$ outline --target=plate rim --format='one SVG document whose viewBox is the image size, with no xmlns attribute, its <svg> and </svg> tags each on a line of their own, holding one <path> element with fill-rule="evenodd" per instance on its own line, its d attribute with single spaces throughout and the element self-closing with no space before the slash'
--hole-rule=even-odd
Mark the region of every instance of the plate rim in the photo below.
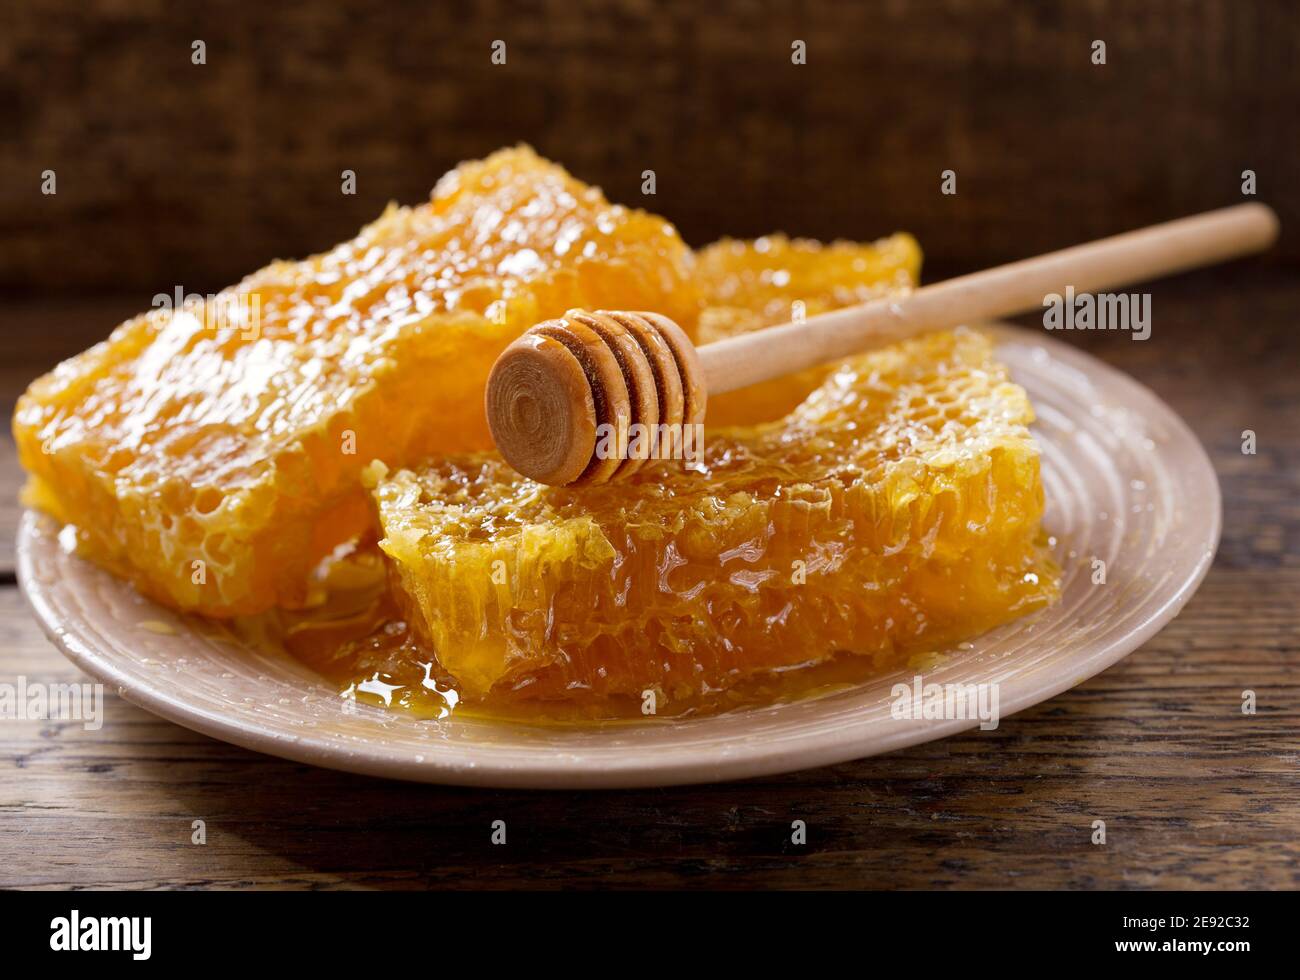
<svg viewBox="0 0 1300 980">
<path fill-rule="evenodd" d="M 56 611 L 36 583 L 33 564 L 39 514 L 25 508 L 19 527 L 16 568 L 19 587 L 47 639 L 72 663 L 129 702 L 182 727 L 254 751 L 301 763 L 364 775 L 435 784 L 520 789 L 601 789 L 659 787 L 711 783 L 776 775 L 848 762 L 948 737 L 977 727 L 978 719 L 928 719 L 884 733 L 870 732 L 875 742 L 865 750 L 859 743 L 867 734 L 851 721 L 833 731 L 791 732 L 753 747 L 751 742 L 722 758 L 701 759 L 697 748 L 672 759 L 630 752 L 631 762 L 601 760 L 598 768 L 587 768 L 569 761 L 529 757 L 509 763 L 454 759 L 433 751 L 417 759 L 404 752 L 384 752 L 382 742 L 343 752 L 320 736 L 281 733 L 259 721 L 219 714 L 159 692 L 120 671 L 112 656 L 98 652 L 91 642 L 59 623 Z M 1208 491 L 1209 544 L 1204 556 L 1162 603 L 1073 668 L 1029 689 L 1003 680 L 1000 717 L 1004 718 L 1052 698 L 1111 667 L 1146 642 L 1176 617 L 1198 588 L 1217 556 L 1222 526 L 1222 492 L 1211 460 L 1194 432 L 1172 407 L 1138 380 L 1090 354 L 1036 330 L 1003 323 L 980 324 L 999 344 L 1010 339 L 1045 346 L 1053 357 L 1084 369 L 1127 391 L 1128 398 L 1172 426 L 1169 442 L 1182 441 L 1192 449 L 1188 463 L 1201 471 Z"/>
</svg>

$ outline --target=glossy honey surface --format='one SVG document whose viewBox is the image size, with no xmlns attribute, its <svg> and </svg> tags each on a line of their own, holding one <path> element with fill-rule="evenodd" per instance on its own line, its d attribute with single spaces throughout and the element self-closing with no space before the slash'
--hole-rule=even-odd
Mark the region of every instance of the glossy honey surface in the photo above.
<svg viewBox="0 0 1300 980">
<path fill-rule="evenodd" d="M 687 701 L 735 686 L 761 673 L 827 661 L 843 650 L 885 667 L 919 651 L 941 649 L 1045 604 L 1055 597 L 1055 577 L 1040 539 L 1043 501 L 1028 398 L 993 358 L 987 338 L 965 329 L 921 338 L 844 363 L 786 418 L 759 426 L 711 431 L 702 462 L 657 462 L 622 482 L 597 487 L 551 488 L 520 478 L 493 454 L 441 457 L 415 469 L 371 472 L 382 525 L 380 546 L 396 568 L 396 598 L 415 645 L 437 652 L 438 661 L 468 701 L 581 700 L 642 697 L 649 690 L 666 702 Z"/>
<path fill-rule="evenodd" d="M 696 252 L 695 279 L 702 303 L 697 342 L 703 344 L 872 300 L 909 292 L 919 281 L 921 253 L 916 240 L 905 232 L 871 243 L 839 242 L 828 244 L 773 235 L 751 241 L 723 240 Z M 742 425 L 782 418 L 820 384 L 833 366 L 827 365 L 798 372 L 735 391 L 714 395 L 710 398 L 709 421 L 712 426 Z"/>
<path fill-rule="evenodd" d="M 35 383 L 19 402 L 13 426 L 30 479 L 25 500 L 64 521 L 80 552 L 171 607 L 226 619 L 245 640 L 272 646 L 311 665 L 348 697 L 439 718 L 457 710 L 536 722 L 607 720 L 678 716 L 787 699 L 852 683 L 879 669 L 950 646 L 1053 600 L 1057 584 L 1038 530 L 1043 504 L 1029 403 L 976 332 L 945 333 L 711 399 L 703 460 L 651 463 L 625 484 L 563 490 L 520 479 L 490 449 L 482 408 L 484 381 L 497 354 L 525 328 L 574 306 L 661 311 L 703 343 L 913 288 L 921 252 L 905 233 L 868 244 L 790 240 L 722 241 L 692 254 L 665 220 L 618 206 L 523 147 L 451 171 L 423 207 L 391 209 L 352 240 L 303 262 L 277 262 L 214 298 L 140 316 Z"/>
<path fill-rule="evenodd" d="M 650 214 L 612 205 L 599 193 L 524 147 L 459 167 L 440 180 L 429 202 L 415 208 L 392 208 L 352 240 L 302 262 L 276 262 L 218 296 L 128 320 L 105 341 L 37 380 L 19 402 L 13 424 L 22 463 L 31 476 L 25 500 L 80 528 L 81 552 L 172 607 L 220 616 L 309 602 L 312 570 L 332 549 L 375 524 L 357 473 L 373 458 L 403 466 L 431 453 L 490 447 L 482 406 L 484 381 L 496 355 L 528 326 L 575 306 L 657 308 L 693 331 L 698 307 L 690 274 L 691 255 L 670 224 Z"/>
</svg>

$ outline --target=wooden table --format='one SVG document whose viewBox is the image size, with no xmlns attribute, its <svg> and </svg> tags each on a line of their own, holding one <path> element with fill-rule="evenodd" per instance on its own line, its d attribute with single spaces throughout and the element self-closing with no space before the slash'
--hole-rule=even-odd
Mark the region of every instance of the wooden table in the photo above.
<svg viewBox="0 0 1300 980">
<path fill-rule="evenodd" d="M 184 730 L 107 695 L 103 730 L 87 733 L 79 723 L 0 721 L 0 886 L 67 887 L 638 887 L 1300 888 L 1300 629 L 1296 598 L 1300 583 L 1300 286 L 1291 274 L 1243 265 L 1155 285 L 1153 339 L 1135 343 L 1125 334 L 1067 336 L 1146 383 L 1185 416 L 1209 450 L 1225 490 L 1224 533 L 1218 557 L 1202 588 L 1176 621 L 1122 663 L 1070 692 L 1003 721 L 999 728 L 856 763 L 745 783 L 665 790 L 588 793 L 482 791 L 398 784 L 305 767 L 241 750 Z M 11 306 L 0 339 L 5 406 L 31 376 L 96 338 L 132 308 L 128 300 Z M 73 681 L 78 673 L 47 644 L 15 588 L 12 557 L 16 471 L 11 443 L 0 442 L 0 680 Z M 506 848 L 489 844 L 489 824 L 505 818 L 511 831 Z M 807 846 L 788 843 L 793 819 L 808 822 Z M 1241 454 L 1241 431 L 1257 432 L 1258 454 Z M 1244 689 L 1257 692 L 1258 714 L 1240 713 Z M 207 844 L 190 843 L 196 818 L 206 822 Z M 1107 843 L 1090 843 L 1096 819 L 1106 821 Z"/>
</svg>

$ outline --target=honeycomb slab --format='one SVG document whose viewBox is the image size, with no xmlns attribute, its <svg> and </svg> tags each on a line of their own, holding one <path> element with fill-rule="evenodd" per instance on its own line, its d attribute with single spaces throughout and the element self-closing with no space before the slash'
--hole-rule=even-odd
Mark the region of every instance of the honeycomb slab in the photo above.
<svg viewBox="0 0 1300 980">
<path fill-rule="evenodd" d="M 506 150 L 448 173 L 425 206 L 391 209 L 352 240 L 302 262 L 276 262 L 220 295 L 144 314 L 119 326 L 110 338 L 38 379 L 19 401 L 13 424 L 22 463 L 31 476 L 24 499 L 76 527 L 81 552 L 170 606 L 220 617 L 312 602 L 312 570 L 339 545 L 372 529 L 374 516 L 358 477 L 362 466 L 375 457 L 401 467 L 429 454 L 490 447 L 481 404 L 486 376 L 497 354 L 525 328 L 574 306 L 657 309 L 693 330 L 698 309 L 688 249 L 663 219 L 618 206 L 525 148 Z"/>
<path fill-rule="evenodd" d="M 912 235 L 899 233 L 872 243 L 837 242 L 830 244 L 772 235 L 750 241 L 725 239 L 698 251 L 695 278 L 702 306 L 699 321 L 698 343 L 704 344 L 888 296 L 904 295 L 918 284 L 922 252 Z M 709 423 L 714 426 L 749 424 L 780 419 L 821 383 L 831 368 L 821 366 L 709 398 Z"/>
<path fill-rule="evenodd" d="M 843 650 L 888 666 L 911 652 L 940 649 L 1044 605 L 1055 596 L 1056 581 L 1038 529 L 1043 509 L 1038 453 L 1027 428 L 1033 413 L 1024 391 L 1009 380 L 984 336 L 965 329 L 916 339 L 842 364 L 785 417 L 769 424 L 711 432 L 703 462 L 691 469 L 668 461 L 645 467 L 627 482 L 577 489 L 550 488 L 522 479 L 491 453 L 440 457 L 415 468 L 374 467 L 369 473 L 399 600 L 415 636 L 470 700 L 638 697 L 652 689 L 672 701 L 726 688 L 753 674 L 817 664 Z"/>
</svg>

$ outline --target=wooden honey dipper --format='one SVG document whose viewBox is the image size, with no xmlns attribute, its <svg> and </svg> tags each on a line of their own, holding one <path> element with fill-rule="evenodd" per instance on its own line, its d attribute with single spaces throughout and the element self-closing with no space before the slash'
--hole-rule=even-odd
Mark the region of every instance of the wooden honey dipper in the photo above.
<svg viewBox="0 0 1300 980">
<path fill-rule="evenodd" d="M 636 472 L 646 460 L 627 456 L 627 441 L 604 459 L 597 450 L 599 426 L 625 435 L 636 422 L 646 427 L 703 423 L 708 394 L 730 391 L 930 331 L 1040 308 L 1046 295 L 1072 288 L 1081 294 L 1147 280 L 1263 250 L 1277 238 L 1278 218 L 1266 205 L 1251 203 L 1212 211 L 1031 258 L 924 287 L 902 297 L 884 298 L 695 348 L 683 330 L 669 318 L 652 312 L 570 310 L 564 317 L 537 324 L 509 346 L 496 361 L 488 380 L 484 404 L 492 435 L 504 459 L 524 476 L 555 486 L 600 484 Z"/>
</svg>

